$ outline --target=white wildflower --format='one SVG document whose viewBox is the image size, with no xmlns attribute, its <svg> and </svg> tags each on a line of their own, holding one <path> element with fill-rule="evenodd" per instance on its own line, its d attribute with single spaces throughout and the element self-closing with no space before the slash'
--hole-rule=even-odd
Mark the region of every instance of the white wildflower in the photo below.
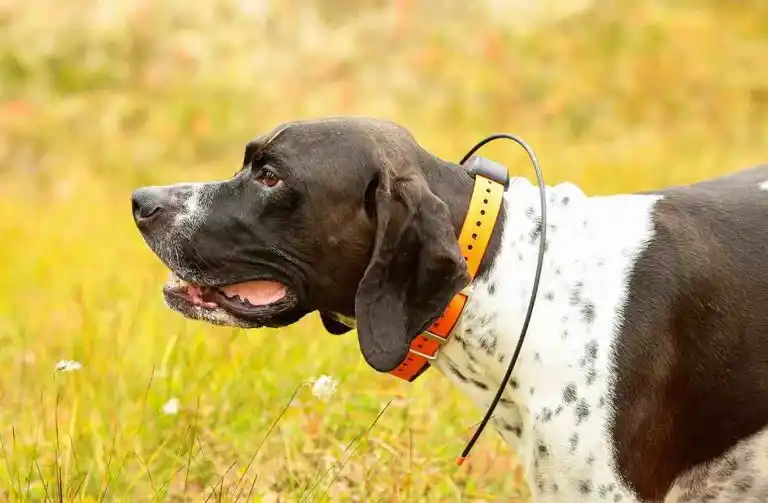
<svg viewBox="0 0 768 503">
<path fill-rule="evenodd" d="M 314 381 L 312 388 L 312 394 L 323 401 L 333 395 L 337 389 L 337 383 L 331 376 L 322 375 Z"/>
<path fill-rule="evenodd" d="M 180 403 L 179 399 L 175 398 L 171 398 L 163 405 L 162 410 L 164 414 L 169 415 L 176 415 L 179 411 L 180 407 Z"/>
<path fill-rule="evenodd" d="M 81 363 L 73 360 L 62 360 L 57 363 L 56 367 L 56 371 L 65 372 L 70 372 L 79 370 L 83 367 Z"/>
</svg>

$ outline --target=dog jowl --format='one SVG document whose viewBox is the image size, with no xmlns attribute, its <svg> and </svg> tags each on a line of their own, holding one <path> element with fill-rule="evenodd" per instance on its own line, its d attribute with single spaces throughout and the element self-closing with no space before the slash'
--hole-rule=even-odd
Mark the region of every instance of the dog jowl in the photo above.
<svg viewBox="0 0 768 503">
<path fill-rule="evenodd" d="M 296 322 L 310 312 L 319 311 L 329 332 L 340 333 L 349 330 L 336 319 L 355 317 L 363 356 L 377 371 L 388 372 L 405 357 L 410 341 L 438 316 L 454 294 L 470 282 L 456 239 L 463 215 L 461 211 L 472 191 L 472 179 L 458 166 L 442 161 L 423 150 L 405 129 L 388 122 L 363 119 L 330 119 L 286 124 L 247 143 L 241 167 L 231 179 L 213 182 L 140 188 L 132 194 L 134 220 L 147 244 L 172 273 L 163 290 L 167 304 L 187 317 L 239 327 L 283 326 Z M 440 199 L 440 191 L 451 200 Z"/>
</svg>

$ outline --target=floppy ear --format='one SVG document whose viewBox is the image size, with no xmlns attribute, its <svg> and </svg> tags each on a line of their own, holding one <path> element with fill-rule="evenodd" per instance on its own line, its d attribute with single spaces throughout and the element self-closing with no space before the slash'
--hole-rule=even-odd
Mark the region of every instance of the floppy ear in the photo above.
<svg viewBox="0 0 768 503">
<path fill-rule="evenodd" d="M 360 347 L 365 360 L 378 372 L 389 372 L 398 366 L 406 357 L 411 341 L 439 317 L 453 296 L 470 282 L 470 277 L 457 242 L 448 207 L 430 191 L 426 181 L 420 173 L 414 171 L 407 176 L 398 176 L 390 172 L 381 174 L 375 191 L 376 233 L 373 253 L 356 293 L 355 312 Z"/>
</svg>

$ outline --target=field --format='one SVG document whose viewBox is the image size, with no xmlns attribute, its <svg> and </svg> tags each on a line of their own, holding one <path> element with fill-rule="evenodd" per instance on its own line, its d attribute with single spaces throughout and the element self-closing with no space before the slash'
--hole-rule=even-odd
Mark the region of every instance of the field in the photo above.
<svg viewBox="0 0 768 503">
<path fill-rule="evenodd" d="M 130 218 L 130 191 L 139 185 L 228 177 L 238 168 L 245 141 L 284 120 L 331 115 L 366 115 L 393 119 L 409 128 L 424 146 L 445 159 L 459 159 L 476 140 L 500 130 L 525 137 L 537 152 L 548 184 L 569 180 L 596 194 L 639 190 L 692 181 L 768 161 L 768 3 L 762 0 L 716 1 L 564 2 L 573 10 L 513 7 L 494 13 L 461 1 L 209 1 L 192 8 L 180 1 L 0 0 L 0 333 L 0 501 L 386 501 L 455 502 L 527 501 L 513 455 L 489 429 L 465 466 L 453 464 L 482 413 L 432 371 L 410 386 L 366 367 L 353 334 L 337 338 L 326 334 L 314 314 L 288 330 L 241 331 L 186 321 L 164 308 L 159 291 L 167 272 L 144 245 Z M 482 152 L 533 180 L 522 150 L 499 144 Z M 310 382 L 323 374 L 338 380 L 338 392 L 324 401 L 312 395 Z M 60 360 L 77 360 L 81 370 L 54 372 Z"/>
</svg>

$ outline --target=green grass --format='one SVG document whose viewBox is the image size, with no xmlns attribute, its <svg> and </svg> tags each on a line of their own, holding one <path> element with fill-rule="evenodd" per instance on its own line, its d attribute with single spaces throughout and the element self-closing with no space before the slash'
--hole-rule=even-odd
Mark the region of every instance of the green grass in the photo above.
<svg viewBox="0 0 768 503">
<path fill-rule="evenodd" d="M 315 315 L 288 329 L 245 332 L 187 321 L 163 308 L 159 289 L 167 273 L 142 242 L 130 219 L 129 194 L 136 185 L 227 177 L 237 168 L 245 141 L 281 121 L 307 117 L 350 114 L 390 118 L 410 128 L 425 147 L 445 158 L 458 159 L 478 138 L 501 129 L 524 136 L 537 151 L 548 183 L 572 180 L 593 193 L 632 191 L 701 179 L 767 160 L 768 128 L 768 4 L 759 0 L 734 2 L 694 1 L 599 2 L 598 8 L 531 25 L 512 14 L 491 16 L 451 1 L 440 11 L 427 2 L 285 1 L 265 14 L 237 11 L 249 3 L 221 0 L 191 10 L 181 2 L 107 2 L 35 0 L 0 4 L 0 324 L 0 500 L 7 501 L 322 501 L 526 501 L 514 456 L 489 429 L 463 468 L 453 463 L 482 413 L 432 371 L 411 386 L 369 370 L 360 356 L 354 334 L 336 338 L 325 333 Z M 532 176 L 522 151 L 494 145 L 483 153 L 507 164 L 516 173 Z M 325 402 L 314 398 L 305 383 L 324 373 L 340 380 L 339 392 Z M 55 363 L 66 358 L 83 362 L 80 372 L 54 374 Z M 182 406 L 178 415 L 164 415 L 162 405 L 175 396 Z"/>
</svg>

